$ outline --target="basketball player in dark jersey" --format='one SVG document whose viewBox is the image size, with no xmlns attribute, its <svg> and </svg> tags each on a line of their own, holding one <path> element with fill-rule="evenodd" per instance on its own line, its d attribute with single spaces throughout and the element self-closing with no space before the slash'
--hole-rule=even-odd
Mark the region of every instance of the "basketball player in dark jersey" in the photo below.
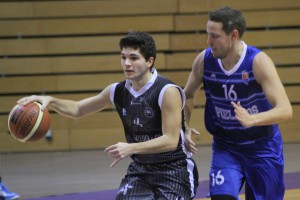
<svg viewBox="0 0 300 200">
<path fill-rule="evenodd" d="M 185 102 L 185 96 L 183 90 L 166 78 L 159 75 L 153 66 L 156 58 L 156 47 L 153 38 L 149 35 L 143 32 L 132 32 L 120 40 L 121 58 L 121 62 L 126 80 L 119 83 L 112 84 L 105 88 L 99 95 L 78 101 L 59 99 L 49 96 L 31 96 L 20 99 L 17 103 L 24 104 L 33 101 L 38 101 L 42 103 L 43 108 L 47 107 L 65 116 L 73 118 L 82 117 L 97 112 L 114 104 L 121 119 L 124 127 L 125 135 L 127 142 L 120 142 L 110 146 L 104 150 L 115 159 L 110 166 L 114 166 L 117 162 L 126 157 L 131 156 L 132 162 L 128 168 L 127 173 L 120 185 L 116 199 L 171 200 L 185 200 L 192 199 L 195 195 L 198 184 L 198 171 L 190 153 L 186 150 L 184 142 L 185 131 L 183 110 Z"/>
<path fill-rule="evenodd" d="M 212 156 L 210 175 L 210 195 L 212 200 L 237 200 L 240 190 L 245 180 L 246 200 L 282 200 L 285 190 L 283 176 L 284 166 L 282 148 L 283 144 L 280 131 L 277 123 L 287 120 L 292 118 L 292 107 L 271 59 L 262 51 L 245 43 L 241 39 L 246 27 L 246 23 L 240 11 L 226 7 L 209 13 L 209 19 L 207 23 L 207 42 L 209 47 L 201 52 L 194 61 L 190 75 L 184 90 L 187 98 L 186 107 L 186 123 L 188 124 L 194 104 L 194 96 L 203 82 L 206 97 L 205 112 L 205 127 L 213 135 Z M 197 149 L 189 138 L 187 148 L 196 154 Z M 187 127 L 187 136 L 198 132 Z"/>
</svg>

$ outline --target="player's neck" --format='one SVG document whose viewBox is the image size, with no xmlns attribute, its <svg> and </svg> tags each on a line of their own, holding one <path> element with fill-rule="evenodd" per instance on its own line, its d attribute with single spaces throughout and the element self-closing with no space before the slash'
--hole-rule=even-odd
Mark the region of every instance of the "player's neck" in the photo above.
<svg viewBox="0 0 300 200">
<path fill-rule="evenodd" d="M 236 45 L 235 44 L 227 55 L 226 58 L 222 59 L 222 62 L 223 68 L 229 71 L 230 70 L 237 64 L 242 54 L 244 45 L 243 46 L 242 42 L 237 42 Z"/>
<path fill-rule="evenodd" d="M 140 79 L 132 80 L 131 79 L 132 88 L 135 89 L 133 90 L 137 92 L 138 91 L 142 88 L 150 81 L 153 76 L 153 73 L 149 72 L 145 73 Z"/>
</svg>

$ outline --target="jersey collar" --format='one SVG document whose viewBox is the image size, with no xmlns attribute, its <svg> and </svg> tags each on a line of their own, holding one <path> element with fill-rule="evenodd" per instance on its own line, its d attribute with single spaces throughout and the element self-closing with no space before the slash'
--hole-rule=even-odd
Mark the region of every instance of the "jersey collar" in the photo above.
<svg viewBox="0 0 300 200">
<path fill-rule="evenodd" d="M 135 98 L 141 95 L 147 91 L 154 83 L 158 75 L 157 70 L 154 68 L 153 67 L 151 73 L 152 71 L 153 75 L 151 79 L 150 79 L 148 83 L 143 86 L 139 91 L 135 91 L 132 87 L 131 81 L 127 79 L 125 85 L 125 86 L 127 89 Z"/>
</svg>

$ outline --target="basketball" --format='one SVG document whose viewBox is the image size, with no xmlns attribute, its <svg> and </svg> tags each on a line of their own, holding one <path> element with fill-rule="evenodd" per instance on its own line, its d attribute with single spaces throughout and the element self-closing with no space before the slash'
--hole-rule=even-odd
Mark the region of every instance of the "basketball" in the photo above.
<svg viewBox="0 0 300 200">
<path fill-rule="evenodd" d="M 15 139 L 21 142 L 31 142 L 39 140 L 45 136 L 50 127 L 50 115 L 47 109 L 41 110 L 41 104 L 37 102 L 32 102 L 25 105 L 17 105 L 13 107 L 9 114 L 8 119 L 8 127 L 11 134 Z"/>
</svg>

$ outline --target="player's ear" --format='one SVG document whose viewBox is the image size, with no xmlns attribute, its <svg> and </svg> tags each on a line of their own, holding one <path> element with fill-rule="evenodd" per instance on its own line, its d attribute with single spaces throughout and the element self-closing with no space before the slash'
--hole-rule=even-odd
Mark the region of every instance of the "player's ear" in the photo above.
<svg viewBox="0 0 300 200">
<path fill-rule="evenodd" d="M 153 66 L 154 62 L 154 58 L 152 57 L 150 57 L 147 62 L 149 66 L 149 67 Z"/>
<path fill-rule="evenodd" d="M 233 40 L 234 39 L 239 39 L 239 33 L 237 29 L 234 29 L 231 34 L 233 35 L 231 36 Z"/>
</svg>

